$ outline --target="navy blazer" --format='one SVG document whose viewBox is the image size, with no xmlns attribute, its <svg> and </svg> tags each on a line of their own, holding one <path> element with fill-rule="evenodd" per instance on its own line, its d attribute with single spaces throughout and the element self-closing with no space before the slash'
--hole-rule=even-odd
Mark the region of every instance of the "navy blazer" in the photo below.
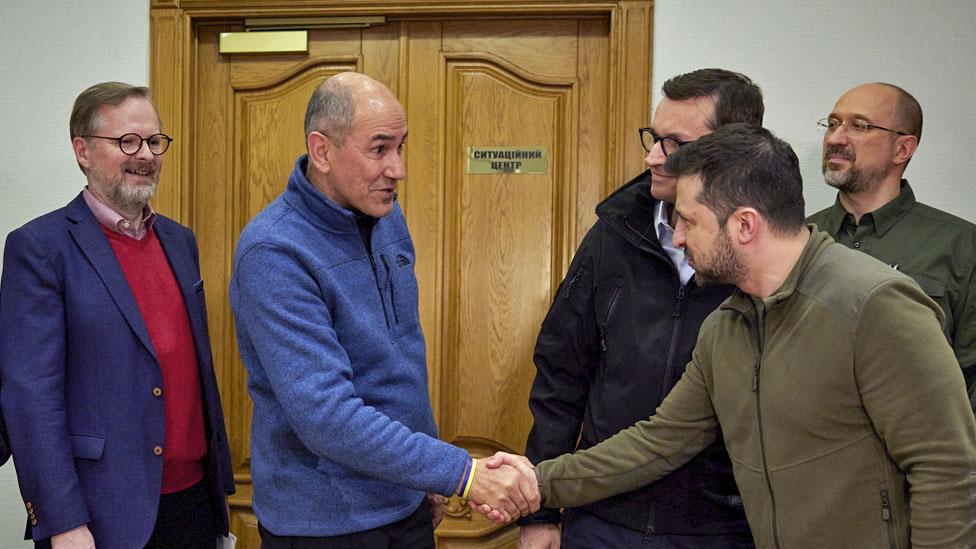
<svg viewBox="0 0 976 549">
<path fill-rule="evenodd" d="M 65 207 L 36 219 L 7 235 L 0 289 L 0 404 L 5 417 L 21 493 L 28 513 L 27 539 L 46 540 L 52 535 L 87 523 L 99 549 L 143 547 L 155 524 L 161 486 L 163 457 L 154 453 L 155 446 L 165 447 L 162 397 L 154 396 L 153 389 L 162 386 L 161 371 L 138 306 L 105 234 L 81 194 Z M 208 336 L 204 296 L 195 238 L 189 229 L 158 215 L 153 226 L 183 294 L 195 343 L 205 407 L 209 451 L 206 471 L 211 484 L 218 532 L 227 533 L 226 495 L 234 491 L 231 463 Z"/>
<path fill-rule="evenodd" d="M 1 412 L 0 415 L 0 465 L 3 465 L 10 458 L 9 444 L 7 440 L 7 436 L 5 422 Z"/>
</svg>

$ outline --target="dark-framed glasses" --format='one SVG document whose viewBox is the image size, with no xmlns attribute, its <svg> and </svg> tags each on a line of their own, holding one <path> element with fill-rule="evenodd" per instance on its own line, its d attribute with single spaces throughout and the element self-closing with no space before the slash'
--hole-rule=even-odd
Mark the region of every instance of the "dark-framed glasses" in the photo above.
<svg viewBox="0 0 976 549">
<path fill-rule="evenodd" d="M 683 141 L 678 140 L 672 137 L 660 137 L 651 127 L 647 127 L 638 129 L 642 145 L 646 152 L 650 152 L 653 147 L 656 143 L 660 142 L 662 151 L 665 157 L 675 152 L 680 147 L 688 143 Z"/>
<path fill-rule="evenodd" d="M 121 151 L 127 155 L 135 155 L 142 147 L 143 143 L 146 143 L 151 153 L 156 156 L 164 154 L 173 140 L 173 138 L 161 133 L 154 134 L 144 139 L 139 135 L 135 133 L 128 133 L 118 137 L 112 137 L 93 135 L 86 135 L 80 137 L 91 138 L 96 138 L 116 141 Z"/>
<path fill-rule="evenodd" d="M 865 133 L 875 129 L 893 133 L 899 135 L 907 136 L 912 134 L 887 128 L 870 123 L 864 120 L 855 118 L 847 121 L 843 121 L 837 118 L 831 117 L 821 119 L 817 123 L 819 128 L 829 133 L 835 131 L 840 127 L 846 125 L 849 131 L 857 133 Z"/>
</svg>

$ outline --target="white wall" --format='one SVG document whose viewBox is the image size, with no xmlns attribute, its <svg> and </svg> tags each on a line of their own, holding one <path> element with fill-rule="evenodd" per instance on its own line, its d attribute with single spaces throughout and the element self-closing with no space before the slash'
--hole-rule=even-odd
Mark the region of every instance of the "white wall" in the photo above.
<svg viewBox="0 0 976 549">
<path fill-rule="evenodd" d="M 5 240 L 6 234 L 34 217 L 64 205 L 84 187 L 84 180 L 71 151 L 68 129 L 68 120 L 74 98 L 89 85 L 105 80 L 117 80 L 144 86 L 148 81 L 148 1 L 88 0 L 0 0 L 0 130 L 0 241 Z M 22 540 L 26 515 L 19 493 L 13 466 L 9 463 L 0 468 L 0 547 L 33 547 Z"/>
<path fill-rule="evenodd" d="M 815 122 L 829 113 L 838 97 L 846 90 L 861 82 L 886 81 L 903 87 L 918 99 L 924 111 L 924 130 L 920 146 L 906 172 L 918 199 L 976 223 L 976 196 L 972 184 L 976 168 L 976 26 L 976 4 L 970 0 L 935 0 L 927 3 L 910 0 L 807 0 L 798 3 L 778 0 L 656 0 L 655 9 L 653 84 L 655 105 L 663 83 L 669 77 L 702 67 L 721 67 L 745 73 L 762 87 L 766 105 L 765 126 L 790 143 L 800 159 L 808 214 L 832 204 L 836 193 L 824 183 L 820 170 L 821 140 Z"/>
<path fill-rule="evenodd" d="M 808 0 L 793 6 L 780 0 L 656 0 L 654 50 L 654 103 L 665 78 L 700 67 L 717 66 L 738 70 L 755 79 L 764 89 L 767 108 L 766 125 L 793 145 L 803 164 L 809 212 L 832 203 L 833 194 L 822 182 L 819 170 L 820 140 L 814 122 L 827 114 L 840 93 L 859 82 L 881 80 L 899 84 L 915 94 L 924 108 L 926 120 L 923 142 L 907 173 L 922 200 L 971 220 L 976 220 L 976 194 L 969 187 L 976 170 L 976 104 L 972 100 L 976 82 L 976 36 L 970 22 L 976 20 L 976 5 L 967 0 L 939 0 L 925 3 L 908 0 L 878 0 L 853 3 L 848 0 Z M 148 2 L 105 0 L 0 0 L 0 124 L 0 237 L 37 215 L 64 205 L 84 186 L 70 151 L 67 126 L 72 101 L 81 90 L 97 81 L 118 80 L 144 85 L 148 78 Z M 11 465 L 0 468 L 0 547 L 11 547 L 23 536 L 24 512 Z"/>
</svg>

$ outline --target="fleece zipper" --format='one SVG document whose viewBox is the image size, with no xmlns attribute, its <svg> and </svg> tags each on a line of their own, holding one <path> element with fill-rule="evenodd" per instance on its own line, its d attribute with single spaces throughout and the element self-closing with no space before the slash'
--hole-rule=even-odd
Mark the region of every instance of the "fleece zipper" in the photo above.
<svg viewBox="0 0 976 549">
<path fill-rule="evenodd" d="M 674 377 L 676 367 L 675 362 L 679 338 L 683 324 L 683 319 L 684 307 L 687 295 L 687 285 L 680 285 L 677 292 L 672 316 L 672 320 L 669 343 L 663 378 L 661 388 L 662 388 L 661 397 L 662 401 L 670 392 L 673 387 L 672 380 Z"/>
<path fill-rule="evenodd" d="M 620 287 L 618 284 L 611 295 L 605 317 L 600 329 L 600 348 L 601 352 L 607 352 L 607 347 L 606 338 L 609 321 L 611 317 L 617 297 L 620 291 Z"/>
<path fill-rule="evenodd" d="M 387 284 L 390 289 L 390 298 L 392 311 L 394 319 L 394 324 L 399 325 L 399 322 L 395 292 L 395 287 L 393 279 L 393 272 L 385 255 L 381 254 L 380 257 L 387 273 Z"/>
<path fill-rule="evenodd" d="M 756 359 L 754 367 L 754 375 L 752 389 L 755 396 L 756 414 L 763 471 L 770 499 L 772 533 L 774 545 L 777 549 L 781 547 L 779 539 L 776 503 L 767 460 L 765 435 L 763 427 L 763 421 L 761 401 L 761 380 L 760 375 L 764 349 L 765 307 L 756 304 L 757 317 L 754 323 L 753 330 L 756 340 Z"/>
</svg>

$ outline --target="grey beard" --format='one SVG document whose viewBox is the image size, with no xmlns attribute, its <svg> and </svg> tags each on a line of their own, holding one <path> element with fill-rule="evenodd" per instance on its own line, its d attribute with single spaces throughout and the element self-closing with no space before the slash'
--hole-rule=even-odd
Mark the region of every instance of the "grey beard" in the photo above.
<svg viewBox="0 0 976 549">
<path fill-rule="evenodd" d="M 852 195 L 867 192 L 874 188 L 878 182 L 883 179 L 884 175 L 883 173 L 862 170 L 852 166 L 845 172 L 841 172 L 831 171 L 827 169 L 826 161 L 822 165 L 822 171 L 826 183 L 831 186 L 846 194 Z"/>
<path fill-rule="evenodd" d="M 148 205 L 149 201 L 154 195 L 158 183 L 148 186 L 144 186 L 132 187 L 122 183 L 112 190 L 109 197 L 118 207 L 124 211 L 137 209 L 142 210 Z"/>
<path fill-rule="evenodd" d="M 824 178 L 826 183 L 842 192 L 849 194 L 856 194 L 866 189 L 863 183 L 859 172 L 850 168 L 847 172 L 840 173 L 829 171 L 824 171 Z"/>
</svg>

